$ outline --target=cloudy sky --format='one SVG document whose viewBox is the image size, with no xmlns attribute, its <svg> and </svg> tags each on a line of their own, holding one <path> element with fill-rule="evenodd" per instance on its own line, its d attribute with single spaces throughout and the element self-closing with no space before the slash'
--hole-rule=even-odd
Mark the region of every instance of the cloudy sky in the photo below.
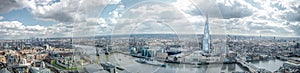
<svg viewBox="0 0 300 73">
<path fill-rule="evenodd" d="M 114 34 L 136 34 L 162 33 L 185 34 L 202 34 L 205 20 L 205 15 L 208 14 L 209 20 L 210 30 L 212 34 L 224 34 L 245 35 L 249 35 L 253 36 L 257 35 L 270 36 L 300 36 L 300 0 L 215 0 L 217 1 L 209 0 L 163 0 L 165 1 L 157 0 L 0 0 L 0 39 L 20 39 L 34 37 L 39 37 L 43 38 L 52 37 L 71 37 L 94 36 Z"/>
</svg>

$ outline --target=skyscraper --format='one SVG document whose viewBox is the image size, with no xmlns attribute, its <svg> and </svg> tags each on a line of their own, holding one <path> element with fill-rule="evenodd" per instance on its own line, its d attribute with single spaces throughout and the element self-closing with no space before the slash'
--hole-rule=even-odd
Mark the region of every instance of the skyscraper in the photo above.
<svg viewBox="0 0 300 73">
<path fill-rule="evenodd" d="M 300 43 L 296 43 L 295 49 L 296 48 L 300 48 Z"/>
<path fill-rule="evenodd" d="M 206 53 L 209 53 L 210 51 L 210 35 L 208 21 L 208 14 L 206 14 L 206 19 L 205 23 L 204 34 L 202 46 L 202 50 Z"/>
</svg>

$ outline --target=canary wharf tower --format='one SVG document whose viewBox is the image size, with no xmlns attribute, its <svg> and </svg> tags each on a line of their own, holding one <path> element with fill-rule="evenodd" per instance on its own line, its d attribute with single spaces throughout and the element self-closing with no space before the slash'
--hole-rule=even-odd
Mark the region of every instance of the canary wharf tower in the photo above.
<svg viewBox="0 0 300 73">
<path fill-rule="evenodd" d="M 210 52 L 210 35 L 208 21 L 208 14 L 206 14 L 206 18 L 204 30 L 204 35 L 202 44 L 202 48 L 203 52 L 208 53 Z"/>
</svg>

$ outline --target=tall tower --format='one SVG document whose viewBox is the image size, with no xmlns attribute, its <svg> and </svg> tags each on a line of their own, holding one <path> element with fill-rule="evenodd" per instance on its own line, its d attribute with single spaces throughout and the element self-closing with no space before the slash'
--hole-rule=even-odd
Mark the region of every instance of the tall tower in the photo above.
<svg viewBox="0 0 300 73">
<path fill-rule="evenodd" d="M 96 54 L 97 60 L 97 64 L 100 64 L 100 55 L 99 50 L 96 46 Z"/>
<path fill-rule="evenodd" d="M 208 23 L 209 25 L 208 20 L 208 14 L 206 14 L 206 19 L 205 23 L 204 34 L 202 46 L 202 50 L 206 53 L 209 53 L 210 51 L 210 40 L 211 36 L 210 38 L 209 26 Z"/>
<path fill-rule="evenodd" d="M 100 56 L 99 50 L 97 46 L 95 47 L 96 51 L 96 56 Z"/>
<path fill-rule="evenodd" d="M 101 63 L 100 62 L 100 52 L 99 47 L 102 48 L 102 46 L 98 44 L 98 45 L 95 46 L 96 52 L 97 61 L 96 59 L 97 64 Z"/>
</svg>

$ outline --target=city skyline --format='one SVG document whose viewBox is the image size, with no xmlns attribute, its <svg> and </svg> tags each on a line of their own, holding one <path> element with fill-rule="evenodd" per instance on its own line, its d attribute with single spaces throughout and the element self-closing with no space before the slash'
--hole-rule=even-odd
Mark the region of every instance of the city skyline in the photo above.
<svg viewBox="0 0 300 73">
<path fill-rule="evenodd" d="M 300 73 L 300 0 L 0 0 L 0 73 Z"/>
<path fill-rule="evenodd" d="M 89 1 L 53 0 L 33 0 L 29 1 L 25 0 L 24 1 L 14 0 L 6 0 L 0 3 L 2 3 L 0 7 L 0 35 L 1 39 L 24 39 L 32 37 L 43 38 L 68 37 L 86 37 L 90 36 L 113 35 L 115 30 L 117 29 L 121 31 L 126 30 L 135 26 L 136 28 L 132 33 L 124 32 L 120 32 L 120 34 L 151 34 L 149 33 L 158 34 L 177 34 L 174 32 L 178 32 L 181 34 L 203 34 L 205 18 L 202 13 L 208 12 L 212 29 L 211 34 L 241 35 L 258 36 L 263 35 L 261 36 L 292 37 L 298 37 L 300 34 L 299 30 L 300 22 L 300 2 L 296 0 L 284 1 L 259 1 L 253 0 L 247 1 L 225 0 L 221 1 L 187 0 L 169 0 L 165 1 L 153 0 L 140 1 L 118 0 L 105 1 L 105 0 L 100 1 L 96 0 Z M 114 28 L 119 26 L 123 28 Z"/>
</svg>

